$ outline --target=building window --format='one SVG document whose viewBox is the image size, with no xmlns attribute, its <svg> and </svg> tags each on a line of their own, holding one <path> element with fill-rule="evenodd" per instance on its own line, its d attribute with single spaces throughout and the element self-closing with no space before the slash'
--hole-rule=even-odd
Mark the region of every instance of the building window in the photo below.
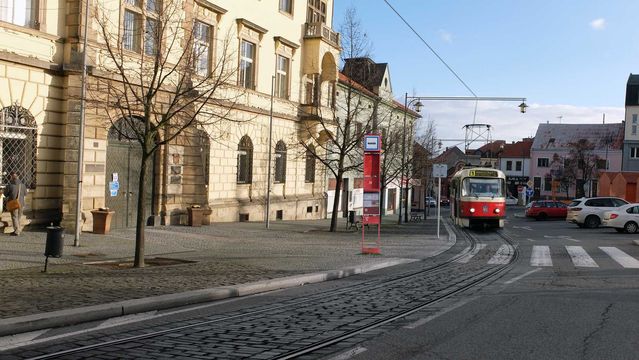
<svg viewBox="0 0 639 360">
<path fill-rule="evenodd" d="M 124 15 L 124 24 L 122 41 L 123 43 L 123 48 L 127 50 L 138 52 L 140 48 L 140 35 L 139 37 L 141 26 L 141 15 L 135 12 L 129 10 L 125 10 Z"/>
<path fill-rule="evenodd" d="M 16 104 L 4 108 L 0 110 L 0 125 L 2 125 L 2 139 L 0 142 L 0 174 L 4 175 L 0 181 L 1 185 L 6 185 L 9 180 L 9 173 L 15 172 L 28 189 L 35 189 L 36 185 L 36 165 L 37 143 L 37 125 L 35 119 L 28 110 Z"/>
<path fill-rule="evenodd" d="M 4 21 L 12 24 L 36 29 L 40 26 L 37 17 L 39 0 L 0 0 L 0 21 Z"/>
<path fill-rule="evenodd" d="M 195 21 L 194 26 L 193 35 L 194 67 L 197 74 L 203 76 L 207 76 L 210 74 L 211 66 L 211 41 L 212 35 L 211 26 L 199 21 Z"/>
<path fill-rule="evenodd" d="M 276 60 L 277 64 L 276 77 L 276 96 L 283 98 L 288 99 L 289 83 L 289 68 L 290 60 L 284 56 L 278 55 Z"/>
<path fill-rule="evenodd" d="M 305 163 L 305 182 L 310 183 L 315 183 L 316 159 L 314 153 L 315 149 L 312 145 L 306 150 Z"/>
<path fill-rule="evenodd" d="M 157 0 L 146 0 L 143 4 L 143 0 L 124 0 L 125 6 L 123 24 L 122 42 L 123 48 L 130 51 L 139 52 L 142 50 L 142 42 L 144 42 L 143 50 L 146 55 L 156 55 L 161 36 L 159 24 L 157 18 L 161 3 Z"/>
<path fill-rule="evenodd" d="M 286 177 L 286 173 L 287 151 L 286 146 L 284 142 L 280 140 L 276 145 L 275 152 L 275 170 L 274 183 L 285 183 Z"/>
<path fill-rule="evenodd" d="M 544 180 L 544 190 L 547 191 L 552 191 L 552 178 L 550 177 L 545 177 Z"/>
<path fill-rule="evenodd" d="M 293 6 L 293 0 L 280 0 L 279 3 L 279 10 L 283 12 L 285 12 L 289 14 L 292 14 Z"/>
<path fill-rule="evenodd" d="M 516 171 L 521 171 L 522 169 L 522 161 L 516 161 Z"/>
<path fill-rule="evenodd" d="M 596 164 L 598 170 L 606 170 L 609 168 L 608 161 L 609 160 L 603 159 L 597 159 Z"/>
<path fill-rule="evenodd" d="M 512 160 L 511 162 L 510 160 L 506 162 L 506 169 L 507 171 L 511 171 L 512 169 Z"/>
<path fill-rule="evenodd" d="M 237 184 L 247 184 L 252 182 L 252 169 L 253 147 L 250 137 L 245 135 L 240 141 L 238 145 L 238 151 L 237 164 L 238 168 L 237 173 Z"/>
<path fill-rule="evenodd" d="M 315 23 L 320 22 L 326 24 L 326 12 L 327 6 L 325 1 L 317 0 L 309 0 L 307 14 L 307 23 Z"/>
<path fill-rule="evenodd" d="M 537 166 L 540 167 L 549 167 L 549 159 L 547 158 L 538 158 L 538 162 Z"/>
<path fill-rule="evenodd" d="M 255 78 L 255 62 L 256 46 L 255 44 L 245 40 L 241 41 L 240 57 L 240 86 L 250 89 L 255 89 L 255 84 L 254 80 Z"/>
<path fill-rule="evenodd" d="M 630 150 L 630 157 L 633 158 L 639 158 L 639 148 L 637 147 L 631 147 Z"/>
<path fill-rule="evenodd" d="M 638 125 L 638 115 L 636 114 L 632 114 L 632 124 L 636 125 L 637 123 Z"/>
</svg>

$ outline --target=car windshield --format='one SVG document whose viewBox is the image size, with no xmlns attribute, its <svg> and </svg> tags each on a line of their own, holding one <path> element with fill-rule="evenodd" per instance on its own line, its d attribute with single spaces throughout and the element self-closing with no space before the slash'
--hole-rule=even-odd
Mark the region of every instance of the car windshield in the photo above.
<svg viewBox="0 0 639 360">
<path fill-rule="evenodd" d="M 504 181 L 502 179 L 492 178 L 465 178 L 463 181 L 462 192 L 462 196 L 502 197 L 505 193 L 504 185 Z"/>
</svg>

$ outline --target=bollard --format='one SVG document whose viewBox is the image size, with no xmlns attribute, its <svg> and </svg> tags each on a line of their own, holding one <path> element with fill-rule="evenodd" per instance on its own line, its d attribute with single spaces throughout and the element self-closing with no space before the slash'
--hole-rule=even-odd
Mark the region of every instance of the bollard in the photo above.
<svg viewBox="0 0 639 360">
<path fill-rule="evenodd" d="M 47 271 L 48 261 L 48 257 L 53 257 L 58 258 L 62 256 L 64 243 L 64 228 L 59 226 L 55 226 L 54 227 L 52 223 L 51 226 L 47 227 L 47 234 L 45 250 L 45 265 L 43 273 Z"/>
</svg>

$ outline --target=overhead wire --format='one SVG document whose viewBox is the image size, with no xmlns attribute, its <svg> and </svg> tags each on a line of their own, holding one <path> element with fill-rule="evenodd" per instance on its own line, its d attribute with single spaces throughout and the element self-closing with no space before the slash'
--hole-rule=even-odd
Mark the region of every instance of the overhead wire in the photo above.
<svg viewBox="0 0 639 360">
<path fill-rule="evenodd" d="M 477 97 L 476 93 L 469 87 L 457 73 L 435 50 L 416 30 L 396 9 L 392 6 L 388 0 L 383 0 L 392 10 L 404 23 L 421 41 L 440 61 L 459 81 L 474 97 Z"/>
</svg>

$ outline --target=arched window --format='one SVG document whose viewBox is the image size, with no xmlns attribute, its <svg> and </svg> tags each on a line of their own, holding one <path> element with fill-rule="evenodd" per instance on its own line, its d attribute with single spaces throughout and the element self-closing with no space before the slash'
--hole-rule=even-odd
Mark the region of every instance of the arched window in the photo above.
<svg viewBox="0 0 639 360">
<path fill-rule="evenodd" d="M 316 165 L 315 150 L 314 146 L 310 145 L 306 150 L 305 159 L 305 182 L 310 183 L 315 183 L 315 167 Z"/>
<path fill-rule="evenodd" d="M 285 183 L 286 179 L 286 161 L 287 151 L 286 146 L 284 142 L 280 140 L 276 145 L 275 152 L 275 170 L 274 183 Z"/>
<path fill-rule="evenodd" d="M 37 125 L 34 118 L 28 110 L 16 104 L 3 108 L 0 112 L 0 145 L 0 149 L 2 182 L 4 184 L 8 183 L 10 173 L 15 172 L 28 189 L 35 189 L 36 185 L 36 158 L 37 136 Z"/>
<path fill-rule="evenodd" d="M 238 166 L 237 175 L 237 184 L 248 184 L 252 182 L 252 171 L 253 149 L 253 145 L 251 139 L 246 135 L 241 138 L 241 139 L 238 145 L 237 166 Z"/>
<path fill-rule="evenodd" d="M 133 116 L 131 117 L 121 118 L 113 123 L 109 130 L 108 137 L 109 140 L 112 140 L 124 142 L 128 142 L 137 141 L 139 137 L 143 135 L 145 131 L 143 119 L 139 117 Z"/>
</svg>

